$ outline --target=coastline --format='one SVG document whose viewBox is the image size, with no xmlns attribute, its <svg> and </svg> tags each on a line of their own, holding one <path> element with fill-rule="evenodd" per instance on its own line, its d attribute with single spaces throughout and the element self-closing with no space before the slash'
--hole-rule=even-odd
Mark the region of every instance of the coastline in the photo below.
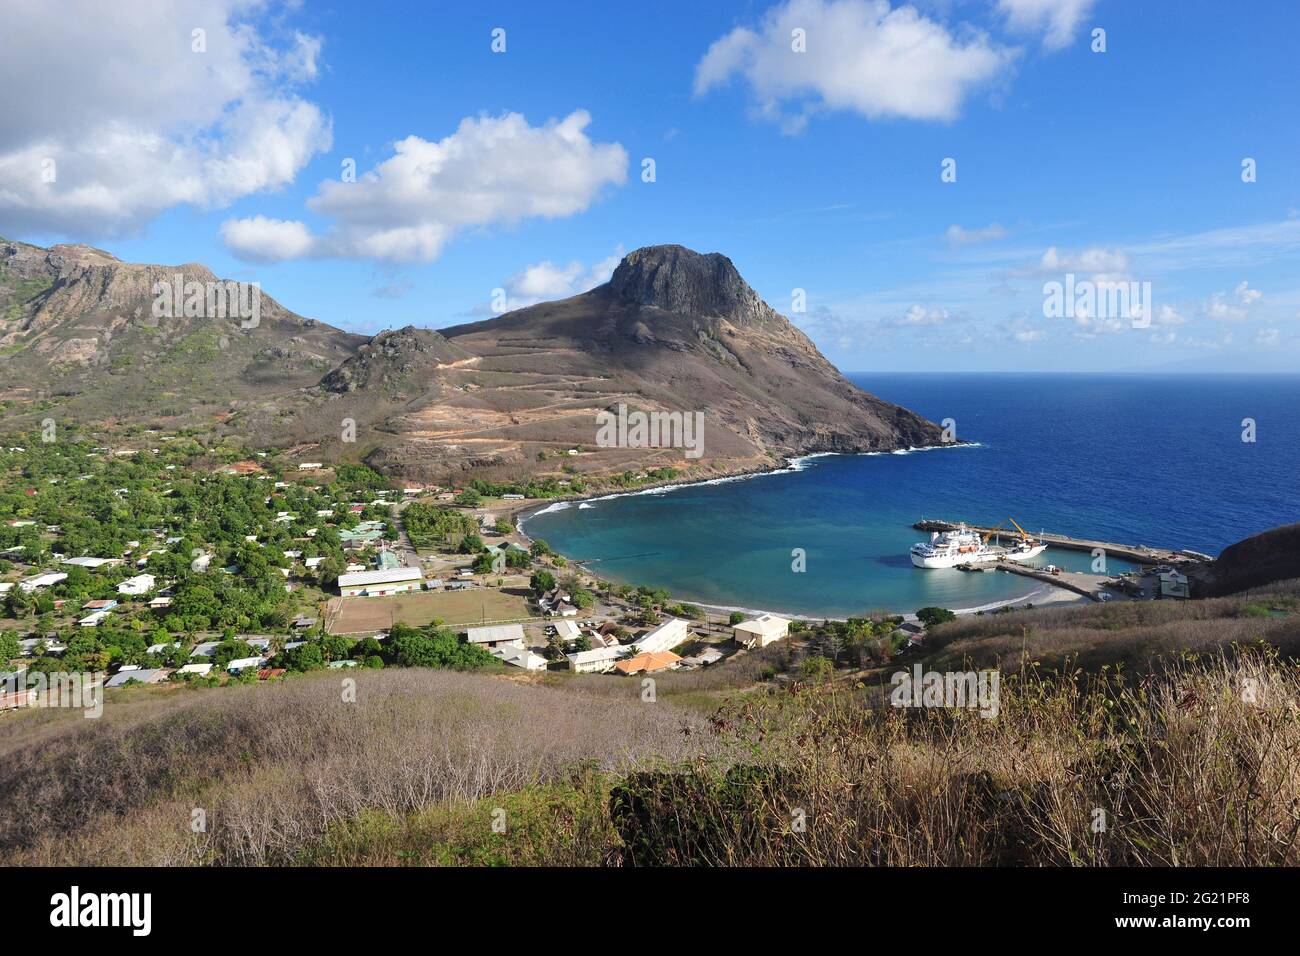
<svg viewBox="0 0 1300 956">
<path fill-rule="evenodd" d="M 784 466 L 744 470 L 705 477 L 671 480 L 647 484 L 632 490 L 594 494 L 563 496 L 520 506 L 509 512 L 508 516 L 517 533 L 527 541 L 532 540 L 523 527 L 524 522 L 535 516 L 558 506 L 610 500 L 617 498 L 656 493 L 695 486 L 725 483 L 779 474 L 796 473 L 803 470 L 801 463 L 817 458 L 837 456 L 854 457 L 870 457 L 886 455 L 898 455 L 947 449 L 983 447 L 983 443 L 959 441 L 946 444 L 860 452 L 839 452 L 835 451 L 813 452 L 783 458 Z"/>
<path fill-rule="evenodd" d="M 803 470 L 803 463 L 817 458 L 841 455 L 866 457 L 940 450 L 957 447 L 981 447 L 979 442 L 958 442 L 950 444 L 863 452 L 816 452 L 784 458 L 782 466 L 684 480 L 677 479 L 649 484 L 633 490 L 570 496 L 531 502 L 507 511 L 508 518 L 518 536 L 528 545 L 534 540 L 524 528 L 527 521 L 540 514 L 587 503 L 648 494 L 664 494 L 677 489 L 703 485 L 720 484 L 780 474 L 796 473 Z M 970 607 L 949 609 L 959 616 L 986 612 L 1011 605 L 1030 603 L 1036 607 L 1049 604 L 1072 603 L 1087 603 L 1087 599 L 1070 591 L 1047 584 L 1040 584 L 1025 595 Z M 787 612 L 777 608 L 754 608 L 706 603 L 673 594 L 672 599 L 678 603 L 689 603 L 711 612 L 728 613 L 735 611 L 754 615 L 768 613 L 793 619 L 842 621 L 847 618 L 831 616 L 809 616 L 805 614 Z M 588 574 L 595 574 L 586 562 L 565 557 Z M 890 610 L 908 619 L 915 618 L 912 611 Z"/>
</svg>

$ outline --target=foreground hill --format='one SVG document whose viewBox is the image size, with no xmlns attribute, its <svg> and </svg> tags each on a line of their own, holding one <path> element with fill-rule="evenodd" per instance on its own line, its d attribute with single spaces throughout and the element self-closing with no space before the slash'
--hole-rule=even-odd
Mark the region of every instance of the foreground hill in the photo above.
<svg viewBox="0 0 1300 956">
<path fill-rule="evenodd" d="M 1216 560 L 1193 566 L 1188 573 L 1195 597 L 1213 597 L 1227 595 L 1289 579 L 1300 578 L 1300 522 L 1271 529 L 1238 542 L 1225 549 Z"/>
<path fill-rule="evenodd" d="M 215 283 L 217 278 L 202 265 L 162 266 L 129 264 L 87 245 L 40 247 L 0 240 L 0 396 L 17 416 L 50 410 L 82 421 L 223 426 L 264 437 L 266 442 L 310 448 L 314 458 L 363 458 L 389 473 L 428 479 L 466 474 L 502 480 L 561 473 L 552 457 L 563 456 L 564 471 L 597 475 L 672 467 L 700 476 L 768 468 L 787 456 L 824 451 L 852 452 L 938 444 L 938 426 L 854 387 L 822 356 L 808 338 L 758 297 L 726 257 L 673 246 L 648 247 L 627 255 L 608 283 L 584 294 L 439 332 L 408 327 L 367 339 L 294 314 L 263 293 L 257 327 L 244 328 L 237 318 L 155 317 L 155 284 L 175 282 Z M 632 411 L 700 413 L 704 425 L 698 456 L 678 447 L 600 447 L 596 415 L 621 405 Z M 343 442 L 344 421 L 355 423 L 356 444 Z"/>
<path fill-rule="evenodd" d="M 646 704 L 639 681 L 594 676 L 541 687 L 531 681 L 415 670 L 358 673 L 356 703 L 340 703 L 338 678 L 317 673 L 277 683 L 201 690 L 172 687 L 125 688 L 109 697 L 98 721 L 67 710 L 18 712 L 0 723 L 0 756 L 40 773 L 10 774 L 0 784 L 0 842 L 8 865 L 540 864 L 545 865 L 1297 865 L 1295 794 L 1300 791 L 1300 692 L 1295 667 L 1264 652 L 1235 652 L 1194 660 L 1177 656 L 1141 682 L 1114 673 L 1047 675 L 1031 669 L 1002 681 L 995 717 L 960 707 L 913 709 L 869 705 L 875 689 L 855 680 L 739 694 L 705 720 L 664 698 Z M 1106 811 L 1106 830 L 1090 829 L 1098 806 Z M 796 809 L 805 811 L 807 827 L 790 827 Z M 202 831 L 192 829 L 195 807 L 205 811 Z"/>
</svg>

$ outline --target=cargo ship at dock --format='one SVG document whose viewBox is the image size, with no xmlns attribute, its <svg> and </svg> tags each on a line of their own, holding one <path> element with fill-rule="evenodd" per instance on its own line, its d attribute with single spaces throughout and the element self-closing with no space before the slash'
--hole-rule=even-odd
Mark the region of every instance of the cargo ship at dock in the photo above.
<svg viewBox="0 0 1300 956">
<path fill-rule="evenodd" d="M 983 534 L 971 530 L 963 523 L 953 530 L 932 532 L 930 541 L 918 542 L 909 550 L 913 566 L 925 569 L 955 568 L 991 564 L 1001 561 L 1027 561 L 1043 553 L 1047 547 L 1046 543 L 1030 536 L 1011 518 L 1017 534 L 1014 543 L 1009 546 L 989 542 L 998 532 L 997 528 Z"/>
</svg>

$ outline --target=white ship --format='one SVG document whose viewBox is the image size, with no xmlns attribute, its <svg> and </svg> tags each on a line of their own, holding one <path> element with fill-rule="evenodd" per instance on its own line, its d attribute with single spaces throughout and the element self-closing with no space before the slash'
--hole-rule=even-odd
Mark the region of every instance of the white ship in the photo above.
<svg viewBox="0 0 1300 956">
<path fill-rule="evenodd" d="M 1047 548 L 1045 543 L 1030 536 L 1012 520 L 1019 534 L 1014 544 L 1009 547 L 989 544 L 989 540 L 998 529 L 982 534 L 970 530 L 963 522 L 958 528 L 942 532 L 933 532 L 929 541 L 916 543 L 910 550 L 912 564 L 919 568 L 947 568 L 994 563 L 1001 560 L 1024 561 L 1036 557 Z"/>
</svg>

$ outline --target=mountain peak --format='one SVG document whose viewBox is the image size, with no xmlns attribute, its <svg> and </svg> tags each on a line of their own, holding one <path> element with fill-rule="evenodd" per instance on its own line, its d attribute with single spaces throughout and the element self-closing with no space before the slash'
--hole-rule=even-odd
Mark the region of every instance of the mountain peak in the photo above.
<svg viewBox="0 0 1300 956">
<path fill-rule="evenodd" d="M 741 276 L 729 258 L 719 253 L 702 254 L 680 245 L 670 244 L 643 247 L 626 255 L 610 278 L 609 289 L 619 299 L 639 306 L 656 308 L 673 313 L 705 317 L 721 317 L 739 321 L 769 319 L 773 313 Z"/>
</svg>

